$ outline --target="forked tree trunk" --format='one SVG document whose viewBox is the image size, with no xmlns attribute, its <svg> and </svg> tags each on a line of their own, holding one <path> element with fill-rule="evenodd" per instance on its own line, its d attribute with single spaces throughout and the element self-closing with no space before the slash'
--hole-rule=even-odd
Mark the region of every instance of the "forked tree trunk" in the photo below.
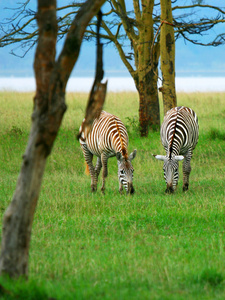
<svg viewBox="0 0 225 300">
<path fill-rule="evenodd" d="M 142 0 L 142 13 L 138 6 L 134 4 L 137 22 L 139 22 L 139 37 L 134 46 L 136 55 L 135 58 L 135 63 L 137 71 L 133 77 L 139 94 L 139 119 L 141 132 L 141 136 L 148 136 L 149 129 L 154 130 L 159 130 L 160 124 L 159 102 L 158 95 L 157 82 L 158 80 L 157 71 L 159 56 L 159 45 L 157 42 L 153 47 L 152 44 L 154 39 L 153 24 L 154 24 L 152 14 L 153 13 L 154 1 L 148 0 Z"/>
<path fill-rule="evenodd" d="M 173 21 L 172 13 L 171 0 L 160 0 L 161 6 L 161 22 L 166 21 L 161 27 L 160 40 L 160 47 L 161 67 L 163 82 L 161 90 L 163 98 L 164 110 L 164 115 L 169 110 L 177 105 L 176 93 L 175 86 L 175 46 L 174 29 L 172 25 Z"/>
<path fill-rule="evenodd" d="M 2 240 L 0 262 L 0 273 L 9 275 L 11 277 L 28 276 L 28 261 L 32 224 L 41 186 L 42 179 L 45 168 L 47 158 L 51 151 L 64 114 L 66 109 L 65 98 L 65 91 L 66 85 L 73 67 L 77 60 L 84 32 L 89 22 L 98 11 L 105 0 L 88 0 L 81 8 L 72 24 L 66 40 L 61 54 L 57 62 L 55 60 L 55 50 L 57 34 L 56 9 L 56 0 L 39 0 L 37 17 L 39 29 L 39 36 L 34 65 L 36 80 L 36 95 L 34 99 L 34 108 L 32 116 L 32 125 L 28 143 L 23 159 L 22 165 L 14 195 L 11 203 L 4 214 Z"/>
<path fill-rule="evenodd" d="M 158 42 L 152 48 L 152 44 L 154 39 L 153 25 L 154 25 L 152 13 L 153 14 L 154 0 L 133 0 L 134 10 L 138 29 L 138 33 L 134 28 L 127 15 L 126 6 L 126 2 L 123 0 L 115 1 L 117 0 L 111 0 L 117 12 L 119 11 L 123 26 L 134 50 L 134 56 L 136 71 L 130 64 L 122 48 L 114 34 L 109 29 L 104 23 L 103 27 L 115 45 L 123 62 L 130 73 L 135 83 L 139 96 L 139 119 L 141 134 L 141 136 L 147 136 L 149 129 L 158 130 L 160 126 L 159 102 L 157 84 L 157 70 L 159 58 L 159 46 Z"/>
</svg>

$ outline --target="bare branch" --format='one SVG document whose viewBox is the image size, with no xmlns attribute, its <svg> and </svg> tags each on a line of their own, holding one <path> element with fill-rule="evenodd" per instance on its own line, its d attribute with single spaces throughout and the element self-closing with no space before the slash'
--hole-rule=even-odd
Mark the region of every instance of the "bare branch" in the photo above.
<svg viewBox="0 0 225 300">
<path fill-rule="evenodd" d="M 119 43 L 116 35 L 113 35 L 113 34 L 107 26 L 103 20 L 102 22 L 102 26 L 107 33 L 110 38 L 114 43 L 124 64 L 125 65 L 132 76 L 135 72 L 133 68 L 129 62 L 127 60 L 126 56 L 120 43 Z"/>
<path fill-rule="evenodd" d="M 138 37 L 137 36 L 134 30 L 133 24 L 132 24 L 134 20 L 130 19 L 127 15 L 125 8 L 124 10 L 125 5 L 121 5 L 121 3 L 118 3 L 114 0 L 112 0 L 112 2 L 123 24 L 124 30 L 125 30 L 127 35 L 132 42 L 136 41 Z"/>
<path fill-rule="evenodd" d="M 198 4 L 194 4 L 192 5 L 182 6 L 178 6 L 172 7 L 172 10 L 184 9 L 188 9 L 197 7 L 202 8 L 208 8 L 216 10 L 223 14 L 225 14 L 225 10 L 223 10 L 220 8 L 216 6 L 208 5 Z"/>
<path fill-rule="evenodd" d="M 137 21 L 140 21 L 141 17 L 140 5 L 139 0 L 133 0 L 133 2 L 134 10 Z"/>
</svg>

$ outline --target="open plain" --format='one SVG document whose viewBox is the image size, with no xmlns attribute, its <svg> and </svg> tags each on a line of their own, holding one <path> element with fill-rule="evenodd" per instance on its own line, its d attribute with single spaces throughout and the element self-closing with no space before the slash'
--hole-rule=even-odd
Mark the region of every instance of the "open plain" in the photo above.
<svg viewBox="0 0 225 300">
<path fill-rule="evenodd" d="M 150 132 L 148 138 L 140 138 L 138 124 L 138 95 L 134 92 L 111 93 L 107 95 L 105 110 L 120 117 L 128 129 L 129 137 L 129 152 L 137 148 L 137 156 L 133 162 L 134 170 L 134 185 L 136 192 L 133 196 L 119 195 L 116 158 L 109 159 L 109 173 L 106 183 L 106 195 L 101 195 L 100 184 L 96 193 L 91 193 L 90 180 L 84 173 L 85 168 L 83 155 L 76 137 L 83 118 L 88 97 L 88 93 L 67 93 L 68 108 L 52 152 L 49 156 L 33 225 L 29 258 L 29 280 L 16 282 L 4 278 L 0 278 L 0 283 L 8 292 L 1 295 L 1 299 L 144 299 L 224 299 L 225 287 L 225 110 L 225 93 L 177 93 L 178 105 L 190 106 L 197 114 L 199 119 L 199 141 L 193 155 L 189 191 L 182 193 L 182 169 L 180 163 L 180 176 L 178 188 L 175 194 L 169 195 L 164 193 L 166 186 L 163 176 L 162 163 L 153 158 L 152 154 L 165 154 L 158 132 Z M 1 219 L 13 195 L 30 129 L 34 93 L 0 92 L 0 207 Z"/>
</svg>

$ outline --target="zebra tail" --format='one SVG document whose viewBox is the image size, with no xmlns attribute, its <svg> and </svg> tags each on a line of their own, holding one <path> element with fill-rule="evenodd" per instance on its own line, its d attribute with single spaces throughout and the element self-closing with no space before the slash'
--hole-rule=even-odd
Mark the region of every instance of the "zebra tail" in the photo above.
<svg viewBox="0 0 225 300">
<path fill-rule="evenodd" d="M 90 175 L 88 164 L 85 162 L 85 173 L 86 175 Z"/>
</svg>

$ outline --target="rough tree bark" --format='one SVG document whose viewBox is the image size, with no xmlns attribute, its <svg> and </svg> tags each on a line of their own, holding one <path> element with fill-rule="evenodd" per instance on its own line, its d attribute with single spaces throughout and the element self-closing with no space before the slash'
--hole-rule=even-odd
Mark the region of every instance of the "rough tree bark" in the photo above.
<svg viewBox="0 0 225 300">
<path fill-rule="evenodd" d="M 69 31 L 62 51 L 57 62 L 55 59 L 55 50 L 57 34 L 56 9 L 56 0 L 38 0 L 38 11 L 37 18 L 39 29 L 39 36 L 34 65 L 36 81 L 36 94 L 34 98 L 34 107 L 32 117 L 32 124 L 28 144 L 23 159 L 22 165 L 14 195 L 11 203 L 4 214 L 2 240 L 0 262 L 0 273 L 9 275 L 11 277 L 28 276 L 28 259 L 32 225 L 34 214 L 38 199 L 47 158 L 51 151 L 64 114 L 66 110 L 65 97 L 65 90 L 67 82 L 78 57 L 82 40 L 86 27 L 92 18 L 99 10 L 105 0 L 89 0 L 84 3 L 73 22 Z"/>
<path fill-rule="evenodd" d="M 172 12 L 171 0 L 160 0 L 161 6 L 161 22 L 165 22 L 162 25 L 160 35 L 160 47 L 161 67 L 162 75 L 163 79 L 162 86 L 160 90 L 162 92 L 164 108 L 164 116 L 167 111 L 176 106 L 177 106 L 176 92 L 175 87 L 175 46 L 174 29 L 172 25 L 173 21 Z"/>
</svg>

